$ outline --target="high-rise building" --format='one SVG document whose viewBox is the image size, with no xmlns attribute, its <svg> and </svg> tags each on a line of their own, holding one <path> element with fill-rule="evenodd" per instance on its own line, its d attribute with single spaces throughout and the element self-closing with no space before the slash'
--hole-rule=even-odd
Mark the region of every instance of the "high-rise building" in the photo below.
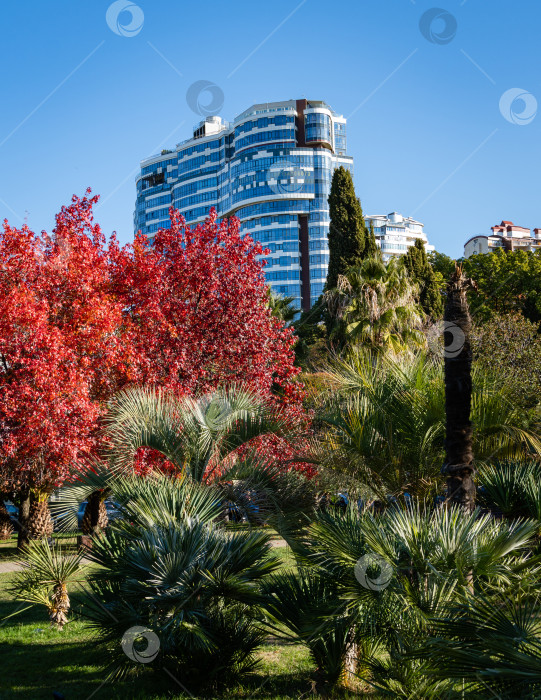
<svg viewBox="0 0 541 700">
<path fill-rule="evenodd" d="M 405 217 L 395 212 L 385 215 L 380 215 L 366 216 L 365 219 L 367 226 L 371 222 L 373 226 L 377 245 L 380 247 L 384 261 L 388 261 L 391 257 L 405 255 L 409 247 L 415 245 L 415 241 L 419 239 L 424 243 L 426 252 L 434 251 L 434 246 L 428 244 L 427 236 L 424 232 L 424 224 L 409 217 Z"/>
<path fill-rule="evenodd" d="M 229 123 L 216 116 L 209 116 L 195 127 L 192 138 L 141 162 L 141 173 L 136 177 L 137 193 L 134 226 L 152 240 L 157 229 L 169 227 L 169 208 L 172 204 L 184 217 L 188 225 L 202 222 L 214 206 L 220 218 L 236 216 L 240 219 L 242 232 L 248 233 L 270 251 L 265 269 L 266 279 L 276 293 L 293 297 L 298 308 L 309 309 L 322 292 L 328 268 L 329 195 L 333 170 L 341 165 L 351 170 L 354 162 L 346 153 L 346 120 L 331 109 L 325 102 L 302 99 L 253 105 Z"/>
<path fill-rule="evenodd" d="M 464 250 L 464 257 L 467 258 L 476 254 L 484 254 L 495 251 L 500 248 L 507 251 L 523 250 L 528 251 L 541 250 L 541 228 L 535 228 L 532 233 L 530 229 L 515 225 L 513 222 L 504 220 L 498 225 L 491 227 L 492 235 L 478 235 L 471 238 L 465 243 Z"/>
</svg>

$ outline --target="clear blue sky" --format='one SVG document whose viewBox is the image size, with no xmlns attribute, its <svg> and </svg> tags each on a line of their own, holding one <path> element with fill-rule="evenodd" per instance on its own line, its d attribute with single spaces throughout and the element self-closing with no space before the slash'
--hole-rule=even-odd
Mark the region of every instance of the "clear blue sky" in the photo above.
<svg viewBox="0 0 541 700">
<path fill-rule="evenodd" d="M 539 44 L 541 5 L 537 0 L 346 0 L 273 0 L 272 4 L 251 0 L 192 2 L 181 0 L 138 0 L 133 36 L 116 35 L 105 21 L 109 0 L 19 0 L 0 3 L 1 44 L 0 177 L 0 216 L 17 225 L 26 217 L 33 230 L 50 229 L 59 207 L 88 186 L 103 197 L 96 216 L 107 235 L 115 229 L 122 243 L 132 239 L 132 216 L 135 198 L 134 177 L 141 159 L 190 136 L 193 125 L 202 119 L 187 106 L 186 91 L 196 80 L 210 80 L 224 92 L 223 117 L 230 119 L 253 103 L 303 97 L 326 100 L 336 111 L 348 116 L 348 151 L 355 159 L 355 184 L 366 213 L 386 213 L 395 210 L 423 221 L 430 240 L 439 251 L 459 257 L 465 240 L 506 218 L 526 227 L 541 227 L 540 167 L 541 163 L 541 56 Z M 425 36 L 420 32 L 419 19 L 435 5 L 453 16 L 424 17 Z M 525 101 L 511 93 L 501 112 L 500 97 L 515 87 L 532 94 Z M 125 11 L 112 27 L 128 26 L 132 16 Z"/>
</svg>

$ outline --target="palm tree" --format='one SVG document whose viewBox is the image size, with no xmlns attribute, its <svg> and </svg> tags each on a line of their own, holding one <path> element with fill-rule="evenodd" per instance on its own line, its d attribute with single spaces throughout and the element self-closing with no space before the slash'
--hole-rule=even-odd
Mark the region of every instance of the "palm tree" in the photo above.
<svg viewBox="0 0 541 700">
<path fill-rule="evenodd" d="M 541 607 L 538 593 L 522 588 L 502 589 L 496 596 L 472 596 L 447 608 L 435 622 L 433 638 L 427 640 L 415 654 L 424 661 L 427 675 L 436 679 L 446 679 L 459 685 L 468 696 L 482 699 L 497 698 L 512 700 L 519 697 L 528 700 L 539 698 L 541 693 Z"/>
<path fill-rule="evenodd" d="M 88 558 L 101 566 L 92 570 L 88 580 L 92 593 L 86 601 L 86 612 L 104 647 L 104 659 L 117 668 L 137 670 L 138 664 L 132 663 L 119 644 L 121 638 L 124 646 L 135 641 L 125 638 L 126 630 L 143 626 L 153 631 L 158 656 L 152 665 L 155 670 L 166 668 L 189 687 L 227 685 L 253 669 L 257 663 L 254 653 L 264 640 L 264 633 L 258 621 L 258 607 L 264 600 L 260 585 L 263 579 L 277 568 L 278 562 L 271 554 L 270 535 L 259 531 L 230 532 L 215 525 L 221 510 L 213 490 L 188 478 L 171 478 L 157 473 L 146 477 L 122 476 L 118 486 L 123 516 L 110 525 L 107 531 L 95 540 Z"/>
<path fill-rule="evenodd" d="M 267 298 L 267 304 L 270 309 L 273 316 L 284 323 L 289 325 L 300 311 L 294 304 L 294 297 L 281 295 L 274 293 L 271 287 L 268 287 Z"/>
<path fill-rule="evenodd" d="M 78 514 L 81 504 L 86 503 L 81 524 L 81 531 L 85 538 L 93 537 L 106 529 L 109 520 L 105 503 L 106 499 L 112 495 L 111 484 L 111 471 L 109 465 L 95 458 L 88 458 L 86 462 L 72 466 L 73 474 L 69 481 L 55 494 L 56 498 L 49 503 L 51 514 L 56 518 L 57 528 L 64 531 L 75 531 L 78 527 Z M 90 541 L 87 539 L 82 541 L 86 546 L 90 546 Z"/>
<path fill-rule="evenodd" d="M 457 331 L 462 335 L 462 347 L 458 353 L 444 352 L 445 383 L 446 433 L 445 445 L 446 449 L 445 463 L 442 470 L 447 476 L 447 501 L 460 505 L 467 510 L 472 510 L 475 506 L 475 485 L 473 479 L 474 468 L 473 464 L 474 456 L 472 445 L 472 426 L 470 418 L 472 389 L 472 379 L 471 375 L 472 357 L 470 340 L 472 324 L 466 293 L 469 288 L 476 288 L 475 283 L 464 275 L 462 267 L 457 265 L 447 285 L 447 295 L 444 315 L 446 348 L 452 345 Z"/>
<path fill-rule="evenodd" d="M 421 352 L 414 356 L 394 358 L 356 351 L 344 359 L 337 359 L 330 364 L 325 375 L 320 375 L 321 382 L 326 377 L 328 391 L 324 393 L 318 416 L 323 426 L 318 452 L 324 473 L 330 470 L 352 477 L 370 495 L 385 501 L 389 494 L 398 494 L 404 491 L 423 497 L 437 493 L 441 485 L 441 465 L 444 461 L 445 411 L 445 390 L 440 361 Z M 510 387 L 499 377 L 478 367 L 474 372 L 471 408 L 473 421 L 476 427 L 472 441 L 479 462 L 497 458 L 523 459 L 533 454 L 541 457 L 541 439 L 534 419 L 514 404 Z"/>
<path fill-rule="evenodd" d="M 428 509 L 413 505 L 405 508 L 391 507 L 379 516 L 351 506 L 344 514 L 319 512 L 293 546 L 301 572 L 301 577 L 274 575 L 265 587 L 272 600 L 267 605 L 272 618 L 286 627 L 290 634 L 308 647 L 319 668 L 319 677 L 332 683 L 344 677 L 350 651 L 357 655 L 350 670 L 393 697 L 444 697 L 441 679 L 431 679 L 424 668 L 426 661 L 417 659 L 415 653 L 434 632 L 434 618 L 444 615 L 452 604 L 458 603 L 473 589 L 480 594 L 509 587 L 538 576 L 538 563 L 528 555 L 536 535 L 537 523 L 498 521 L 477 511 L 468 515 L 459 507 Z"/>
<path fill-rule="evenodd" d="M 536 521 L 541 527 L 541 463 L 532 461 L 497 460 L 480 466 L 479 473 L 480 488 L 479 492 L 480 500 L 484 506 L 501 513 L 508 518 L 529 518 Z"/>
<path fill-rule="evenodd" d="M 316 683 L 323 691 L 325 686 L 332 687 L 341 681 L 347 682 L 344 673 L 352 623 L 350 616 L 345 614 L 347 606 L 346 602 L 339 599 L 337 583 L 313 570 L 302 568 L 297 572 L 282 572 L 274 574 L 267 579 L 264 585 L 264 590 L 268 597 L 264 607 L 269 617 L 267 624 L 273 633 L 288 641 L 301 641 L 308 649 L 316 669 Z"/>
<path fill-rule="evenodd" d="M 107 496 L 121 502 L 127 497 L 117 476 L 132 473 L 137 452 L 141 448 L 152 448 L 160 452 L 172 465 L 175 476 L 212 487 L 215 498 L 221 503 L 234 505 L 248 521 L 258 523 L 271 521 L 276 528 L 285 533 L 296 523 L 300 525 L 314 506 L 313 488 L 306 478 L 282 464 L 258 456 L 259 440 L 270 436 L 276 440 L 291 440 L 295 435 L 282 417 L 251 390 L 239 387 L 218 390 L 195 399 L 191 397 L 178 398 L 159 389 L 134 387 L 121 392 L 112 403 L 107 420 L 106 435 L 110 448 L 107 462 L 96 462 L 80 467 L 76 481 L 61 489 L 58 499 L 52 506 L 65 529 L 75 529 L 77 509 L 82 501 L 89 499 L 83 523 L 93 494 L 99 494 L 100 503 Z M 89 534 L 94 534 L 105 528 L 101 527 Z"/>
<path fill-rule="evenodd" d="M 113 400 L 107 417 L 106 435 L 110 445 L 110 458 L 113 466 L 122 470 L 131 469 L 137 452 L 141 448 L 151 448 L 158 451 L 182 473 L 201 483 L 210 483 L 222 476 L 223 469 L 235 463 L 235 457 L 239 449 L 249 447 L 251 442 L 264 436 L 275 435 L 284 438 L 287 432 L 285 420 L 254 392 L 248 388 L 237 386 L 215 391 L 197 398 L 189 397 L 178 398 L 172 394 L 152 387 L 133 387 L 120 392 Z"/>
<path fill-rule="evenodd" d="M 51 624 L 61 631 L 68 620 L 68 615 L 70 603 L 67 585 L 80 572 L 81 566 L 82 553 L 71 555 L 66 555 L 59 546 L 51 547 L 46 540 L 32 540 L 24 549 L 19 563 L 21 570 L 16 573 L 14 579 L 10 585 L 9 591 L 17 600 L 45 606 L 48 610 Z"/>
<path fill-rule="evenodd" d="M 358 265 L 351 267 L 345 275 L 339 277 L 337 288 L 326 293 L 327 306 L 331 317 L 335 322 L 335 327 L 331 334 L 331 338 L 343 335 L 346 342 L 353 344 L 359 343 L 377 350 L 401 351 L 410 343 L 419 346 L 424 345 L 424 338 L 421 332 L 422 314 L 415 301 L 416 290 L 409 277 L 403 262 L 393 258 L 385 264 L 380 256 L 363 259 Z"/>
</svg>

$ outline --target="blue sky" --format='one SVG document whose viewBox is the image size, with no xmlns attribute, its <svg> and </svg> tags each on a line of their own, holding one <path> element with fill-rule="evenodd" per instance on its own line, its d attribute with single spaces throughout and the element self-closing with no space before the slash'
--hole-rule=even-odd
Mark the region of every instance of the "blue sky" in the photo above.
<svg viewBox="0 0 541 700">
<path fill-rule="evenodd" d="M 189 137 L 194 124 L 202 118 L 187 105 L 186 92 L 195 81 L 209 80 L 223 92 L 222 116 L 229 120 L 253 103 L 303 97 L 326 100 L 336 111 L 348 116 L 348 150 L 355 160 L 355 184 L 366 214 L 398 212 L 420 219 L 437 250 L 459 257 L 465 240 L 506 219 L 527 227 L 541 227 L 540 167 L 541 163 L 541 55 L 538 48 L 541 8 L 537 0 L 344 0 L 274 0 L 270 4 L 252 0 L 189 2 L 182 0 L 138 0 L 132 37 L 115 33 L 106 22 L 107 0 L 3 1 L 0 5 L 1 44 L 0 177 L 0 216 L 19 226 L 25 218 L 34 230 L 50 230 L 59 207 L 88 186 L 103 197 L 95 215 L 107 235 L 115 229 L 122 243 L 133 239 L 134 179 L 140 159 Z M 130 23 L 132 16 L 126 10 L 112 25 L 117 32 Z M 425 14 L 436 5 L 442 12 Z"/>
</svg>

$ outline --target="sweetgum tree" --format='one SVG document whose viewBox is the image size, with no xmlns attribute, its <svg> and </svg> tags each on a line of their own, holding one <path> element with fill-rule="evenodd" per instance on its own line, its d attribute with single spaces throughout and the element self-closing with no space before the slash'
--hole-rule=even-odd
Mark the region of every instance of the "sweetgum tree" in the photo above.
<svg viewBox="0 0 541 700">
<path fill-rule="evenodd" d="M 130 331 L 124 324 L 124 301 L 115 293 L 110 273 L 110 253 L 100 229 L 92 220 L 92 208 L 98 198 L 80 198 L 74 197 L 70 206 L 62 208 L 51 236 L 44 233 L 38 236 L 25 226 L 21 229 L 12 228 L 5 222 L 0 238 L 0 460 L 1 488 L 4 493 L 11 493 L 20 507 L 20 545 L 30 536 L 42 537 L 52 530 L 46 501 L 51 490 L 66 478 L 74 462 L 98 447 L 97 424 L 105 402 L 117 388 L 136 376 L 129 343 Z"/>
<path fill-rule="evenodd" d="M 269 401 L 295 425 L 307 425 L 302 404 L 304 389 L 295 379 L 292 331 L 269 312 L 262 264 L 256 259 L 263 251 L 250 237 L 240 235 L 238 219 L 217 222 L 214 210 L 205 223 L 191 230 L 172 209 L 170 229 L 158 232 L 151 248 L 143 236 L 121 249 L 114 238 L 108 244 L 91 214 L 98 197 L 82 197 L 76 198 L 58 214 L 52 235 L 13 228 L 5 222 L 0 238 L 0 491 L 13 496 L 20 506 L 21 543 L 29 536 L 44 536 L 51 529 L 46 500 L 52 489 L 69 477 L 72 465 L 101 450 L 99 425 L 109 399 L 126 383 L 152 383 L 181 395 L 202 393 L 223 384 L 244 382 Z M 291 448 L 270 438 L 259 446 L 266 457 L 292 460 Z"/>
<path fill-rule="evenodd" d="M 294 366 L 294 332 L 272 314 L 267 302 L 267 291 L 262 264 L 257 258 L 265 251 L 249 235 L 241 236 L 238 218 L 218 221 L 215 210 L 211 210 L 206 222 L 193 228 L 187 227 L 179 213 L 171 209 L 171 228 L 159 231 L 151 247 L 142 235 L 114 256 L 118 293 L 125 299 L 126 323 L 137 330 L 133 337 L 133 351 L 140 361 L 144 381 L 165 387 L 180 395 L 205 393 L 219 386 L 241 383 L 251 388 L 286 415 L 293 427 L 306 426 L 307 416 L 303 408 L 304 386 L 294 379 L 300 370 Z M 259 447 L 264 456 L 287 461 L 293 458 L 291 447 L 269 438 Z"/>
</svg>

